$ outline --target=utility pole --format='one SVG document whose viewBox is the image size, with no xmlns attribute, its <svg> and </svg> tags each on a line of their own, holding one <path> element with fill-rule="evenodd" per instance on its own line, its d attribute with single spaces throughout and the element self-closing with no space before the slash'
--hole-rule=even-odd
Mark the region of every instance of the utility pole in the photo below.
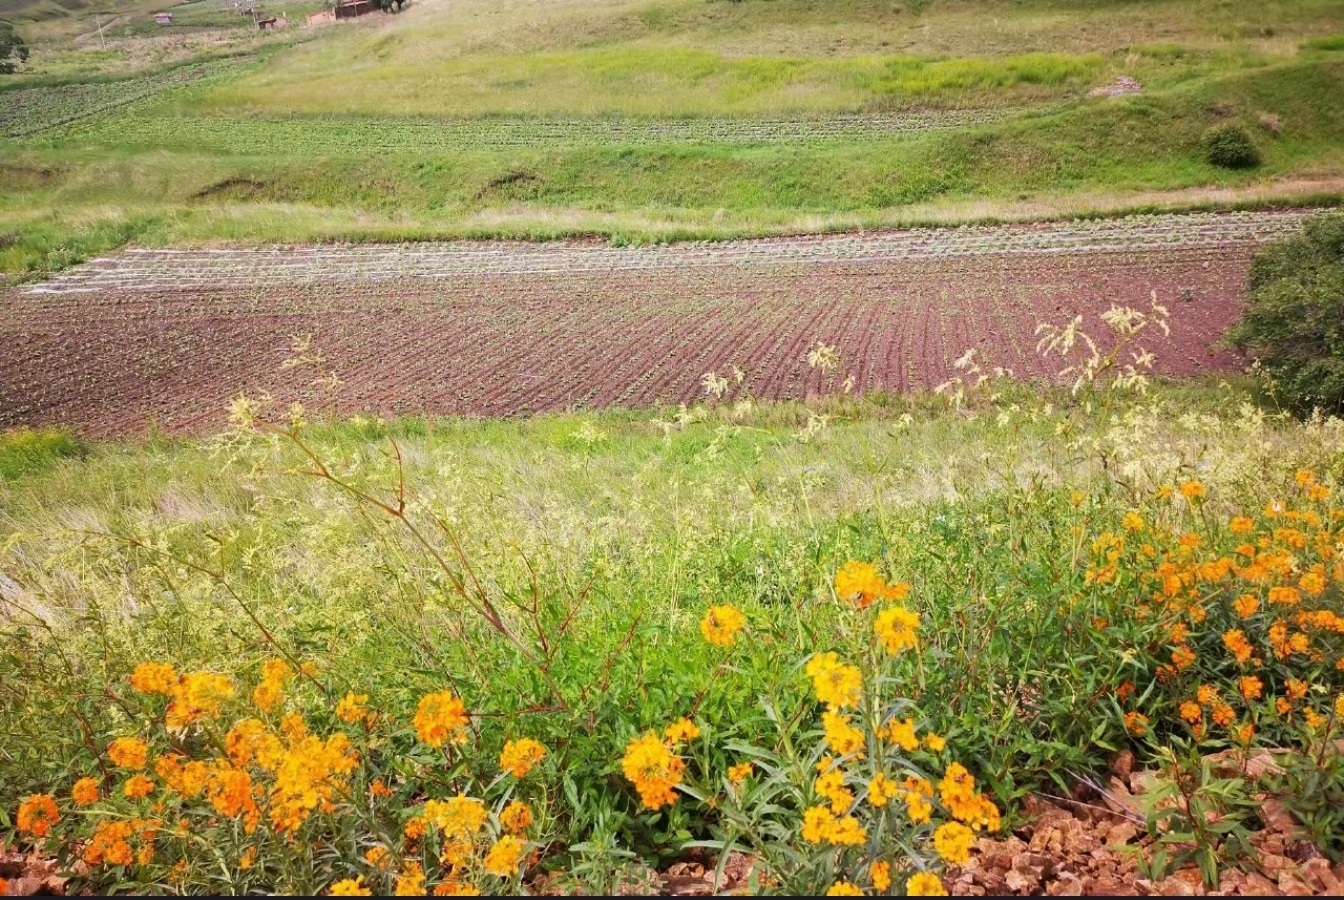
<svg viewBox="0 0 1344 900">
<path fill-rule="evenodd" d="M 100 18 L 95 12 L 95 20 L 100 40 L 101 50 L 106 51 L 105 41 L 103 35 Z"/>
</svg>

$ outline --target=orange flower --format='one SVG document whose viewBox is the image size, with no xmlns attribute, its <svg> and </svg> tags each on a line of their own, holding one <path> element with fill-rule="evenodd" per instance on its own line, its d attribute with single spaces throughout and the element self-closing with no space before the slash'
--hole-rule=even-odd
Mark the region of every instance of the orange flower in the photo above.
<svg viewBox="0 0 1344 900">
<path fill-rule="evenodd" d="M 483 864 L 485 871 L 499 877 L 511 877 L 517 875 L 521 858 L 526 848 L 523 842 L 512 836 L 504 836 L 497 841 L 486 854 Z"/>
<path fill-rule="evenodd" d="M 1260 678 L 1253 676 L 1241 677 L 1239 684 L 1240 691 L 1243 697 L 1248 701 L 1253 701 L 1260 698 L 1263 692 L 1263 684 Z"/>
<path fill-rule="evenodd" d="M 138 664 L 131 677 L 130 681 L 132 688 L 140 693 L 153 694 L 171 695 L 179 679 L 172 665 L 149 662 Z"/>
<path fill-rule="evenodd" d="M 100 797 L 99 781 L 91 777 L 85 777 L 76 781 L 72 787 L 71 796 L 76 805 L 84 806 L 96 803 Z"/>
<path fill-rule="evenodd" d="M 353 723 L 362 719 L 371 719 L 370 715 L 364 707 L 370 696 L 366 694 L 356 694 L 350 691 L 336 706 L 335 713 L 338 718 L 347 723 Z"/>
<path fill-rule="evenodd" d="M 517 778 L 524 778 L 532 768 L 543 760 L 547 753 L 546 748 L 536 740 L 529 738 L 524 738 L 506 742 L 499 760 L 500 769 Z"/>
<path fill-rule="evenodd" d="M 673 754 L 655 732 L 651 731 L 641 737 L 635 738 L 629 743 L 622 761 L 622 768 L 625 776 L 635 787 L 645 808 L 656 810 L 677 800 L 674 788 L 681 782 L 686 762 Z"/>
<path fill-rule="evenodd" d="M 18 809 L 16 824 L 18 832 L 30 834 L 36 837 L 47 837 L 51 832 L 52 826 L 59 822 L 60 816 L 53 796 L 48 794 L 28 795 L 22 800 Z"/>
<path fill-rule="evenodd" d="M 700 629 L 703 636 L 708 642 L 717 646 L 729 647 L 734 644 L 738 634 L 746 624 L 746 616 L 734 607 L 729 605 L 710 606 L 705 618 L 700 622 Z"/>
<path fill-rule="evenodd" d="M 1148 718 L 1137 711 L 1132 711 L 1125 714 L 1124 721 L 1127 730 L 1136 736 L 1142 736 L 1146 732 L 1148 724 Z"/>
<path fill-rule="evenodd" d="M 116 738 L 107 748 L 108 755 L 116 767 L 137 770 L 141 770 L 146 766 L 148 749 L 145 741 L 134 737 Z"/>
<path fill-rule="evenodd" d="M 525 802 L 514 800 L 505 806 L 499 815 L 500 826 L 513 833 L 522 833 L 533 821 L 533 815 L 531 809 Z"/>
<path fill-rule="evenodd" d="M 124 795 L 130 799 L 139 799 L 147 796 L 153 792 L 155 785 L 152 779 L 142 774 L 138 774 L 127 780 L 123 788 Z"/>
<path fill-rule="evenodd" d="M 698 738 L 701 733 L 701 729 L 688 718 L 682 717 L 667 728 L 664 733 L 667 740 L 674 746 Z"/>
<path fill-rule="evenodd" d="M 1248 594 L 1243 594 L 1234 600 L 1233 605 L 1235 610 L 1240 618 L 1244 620 L 1254 614 L 1257 610 L 1259 606 L 1259 601 L 1254 595 Z"/>
<path fill-rule="evenodd" d="M 421 699 L 413 722 L 417 735 L 422 742 L 434 748 L 440 748 L 446 743 L 460 745 L 466 742 L 466 729 L 469 723 L 463 702 L 450 691 L 444 690 L 427 695 Z"/>
</svg>

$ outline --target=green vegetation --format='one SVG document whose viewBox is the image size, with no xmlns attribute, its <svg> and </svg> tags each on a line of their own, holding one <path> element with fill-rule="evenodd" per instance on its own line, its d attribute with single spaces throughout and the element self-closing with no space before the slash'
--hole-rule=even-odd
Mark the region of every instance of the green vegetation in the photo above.
<svg viewBox="0 0 1344 900">
<path fill-rule="evenodd" d="M 1254 355 L 1270 377 L 1272 386 L 1288 406 L 1305 415 L 1317 409 L 1336 414 L 1344 410 L 1344 217 L 1335 216 L 1310 223 L 1303 235 L 1267 250 L 1256 260 L 1251 273 L 1251 301 L 1243 318 L 1229 334 L 1236 346 Z"/>
<path fill-rule="evenodd" d="M 1213 165 L 1230 169 L 1254 168 L 1260 164 L 1261 158 L 1258 150 L 1250 136 L 1242 126 L 1235 124 L 1223 124 L 1210 129 L 1204 136 L 1208 161 Z"/>
<path fill-rule="evenodd" d="M 252 426 L 253 407 L 238 405 L 240 429 L 215 439 L 109 446 L 0 484 L 6 582 L 0 727 L 10 737 L 0 764 L 3 808 L 52 790 L 67 813 L 53 832 L 52 849 L 105 816 L 142 816 L 146 801 L 123 795 L 125 776 L 89 753 L 119 737 L 223 761 L 222 734 L 243 716 L 275 729 L 282 713 L 302 712 L 330 766 L 342 745 L 361 752 L 353 795 L 328 814 L 303 813 L 294 842 L 272 816 L 289 808 L 283 771 L 250 770 L 264 790 L 256 832 L 231 825 L 224 793 L 193 799 L 167 769 L 149 766 L 156 792 L 208 837 L 211 854 L 200 853 L 187 833 L 162 832 L 147 863 L 92 866 L 90 885 L 174 883 L 187 890 L 323 890 L 341 878 L 391 878 L 363 861 L 370 842 L 393 847 L 396 875 L 418 860 L 432 880 L 467 877 L 496 891 L 510 888 L 470 863 L 451 876 L 401 832 L 414 817 L 436 817 L 420 798 L 484 797 L 499 817 L 506 799 L 526 799 L 537 819 L 524 838 L 589 889 L 673 859 L 693 840 L 759 852 L 780 889 L 823 891 L 836 874 L 866 884 L 869 850 L 816 848 L 800 835 L 802 811 L 830 792 L 811 766 L 839 731 L 823 739 L 804 661 L 826 650 L 859 664 L 873 697 L 849 712 L 870 752 L 841 779 L 860 794 L 855 812 L 887 852 L 939 868 L 929 831 L 951 813 L 940 799 L 930 826 L 911 825 L 905 800 L 876 811 L 863 798 L 875 770 L 939 779 L 951 759 L 964 763 L 1009 817 L 1029 789 L 1064 793 L 1126 746 L 1159 763 L 1167 746 L 1313 746 L 1341 688 L 1335 613 L 1344 576 L 1325 548 L 1340 525 L 1332 504 L 1344 467 L 1339 421 L 1301 423 L 1262 414 L 1238 388 L 1154 386 L 1147 399 L 1086 387 L 1078 396 L 1000 384 L 961 396 L 957 415 L 934 399 L 827 400 L 814 407 L 701 405 L 664 420 L 623 412 L 499 422 L 358 419 L 307 426 L 295 412 L 275 427 Z M 146 661 L 236 678 L 238 696 L 178 739 L 163 732 L 163 702 L 127 684 Z M 650 804 L 621 762 L 636 737 L 683 717 L 696 723 L 672 802 Z M 474 717 L 470 743 L 435 751 L 415 714 L 425 696 L 448 689 Z M 546 763 L 528 780 L 492 779 L 504 742 L 524 736 L 547 747 Z M 918 615 L 918 648 L 875 647 L 874 618 L 894 602 Z M 1281 586 L 1313 617 L 1304 652 L 1278 651 Z M 1173 848 L 1215 867 L 1232 863 L 1247 823 Z M 709 643 L 699 624 L 712 606 L 740 610 L 747 627 L 726 646 Z M 1265 582 L 1231 548 L 1264 534 L 1261 567 L 1297 560 Z M 86 776 L 105 800 L 78 816 L 69 814 L 68 786 Z M 918 728 L 915 744 L 872 744 L 891 715 Z M 332 710 L 352 692 L 378 715 L 365 726 Z M 1245 797 L 1222 787 L 1199 802 L 1229 816 Z M 898 599 L 866 608 L 849 600 L 885 581 Z M 725 780 L 728 767 L 752 762 L 752 777 L 740 791 Z M 1254 644 L 1257 661 L 1240 664 L 1232 629 Z M 1339 781 L 1304 758 L 1294 778 Z M 946 754 L 919 743 L 929 731 L 947 738 Z M 1239 677 L 1255 675 L 1263 692 L 1250 698 Z M 850 563 L 876 562 L 879 583 Z M 1329 809 L 1308 809 L 1329 832 Z M 314 841 L 332 852 L 295 853 Z"/>
<path fill-rule="evenodd" d="M 82 456 L 85 450 L 84 444 L 68 431 L 57 429 L 35 429 L 22 428 L 0 433 L 0 480 L 13 480 L 23 475 L 49 468 L 61 459 Z"/>
<path fill-rule="evenodd" d="M 1285 0 L 1249 6 L 1208 0 L 1083 4 L 1054 0 L 1002 4 L 979 0 L 908 4 L 886 0 L 634 1 L 595 8 L 585 3 L 470 3 L 419 6 L 326 28 L 267 32 L 201 27 L 201 38 L 118 31 L 106 50 L 73 50 L 54 20 L 25 26 L 35 53 L 25 73 L 0 86 L 0 210 L 13 236 L 0 251 L 4 272 L 37 274 L 120 240 L 147 244 L 599 234 L 626 240 L 713 237 L 995 217 L 1035 217 L 1234 202 L 1263 203 L 1338 198 L 1344 173 L 1343 52 L 1336 39 L 1344 24 L 1336 3 Z M 1264 163 L 1254 170 L 1224 168 L 1209 161 L 1204 135 L 1239 127 L 1252 135 Z M 1088 97 L 1122 74 L 1143 83 L 1141 95 Z M 198 13 L 178 7 L 183 23 Z"/>
</svg>

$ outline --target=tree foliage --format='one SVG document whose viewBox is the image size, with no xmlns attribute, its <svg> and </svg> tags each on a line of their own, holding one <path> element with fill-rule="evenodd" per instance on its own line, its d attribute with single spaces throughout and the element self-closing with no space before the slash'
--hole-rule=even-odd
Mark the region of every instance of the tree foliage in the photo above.
<svg viewBox="0 0 1344 900">
<path fill-rule="evenodd" d="M 1344 214 L 1309 222 L 1303 234 L 1264 251 L 1255 261 L 1250 274 L 1250 306 L 1228 335 L 1234 345 L 1253 354 L 1269 374 L 1287 403 L 1300 414 L 1316 408 L 1335 413 L 1344 412 Z"/>
<path fill-rule="evenodd" d="M 19 65 L 27 61 L 29 54 L 28 47 L 12 25 L 6 22 L 0 22 L 0 74 L 11 74 L 15 72 Z"/>
</svg>

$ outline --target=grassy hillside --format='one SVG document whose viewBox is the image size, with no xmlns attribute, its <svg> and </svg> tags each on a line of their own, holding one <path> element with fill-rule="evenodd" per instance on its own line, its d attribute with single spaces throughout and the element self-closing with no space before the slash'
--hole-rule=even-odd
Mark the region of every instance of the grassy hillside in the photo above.
<svg viewBox="0 0 1344 900">
<path fill-rule="evenodd" d="M 994 216 L 1040 216 L 1139 207 L 1268 201 L 1339 195 L 1344 127 L 1339 111 L 1344 19 L 1336 3 L 1290 0 L 1251 5 L 1208 0 L 1084 3 L 1063 0 L 825 3 L 802 0 L 451 3 L 424 1 L 395 16 L 376 15 L 336 27 L 261 35 L 241 30 L 115 35 L 107 51 L 38 34 L 30 69 L 0 85 L 1 209 L 10 225 L 0 248 L 0 269 L 35 272 L 129 240 L 149 243 L 601 234 L 628 239 L 707 237 Z M 1204 161 L 1203 130 L 1230 121 L 1247 127 L 1266 161 L 1256 170 L 1221 170 Z M 1143 82 L 1139 96 L 1087 97 L 1122 74 Z"/>
</svg>

